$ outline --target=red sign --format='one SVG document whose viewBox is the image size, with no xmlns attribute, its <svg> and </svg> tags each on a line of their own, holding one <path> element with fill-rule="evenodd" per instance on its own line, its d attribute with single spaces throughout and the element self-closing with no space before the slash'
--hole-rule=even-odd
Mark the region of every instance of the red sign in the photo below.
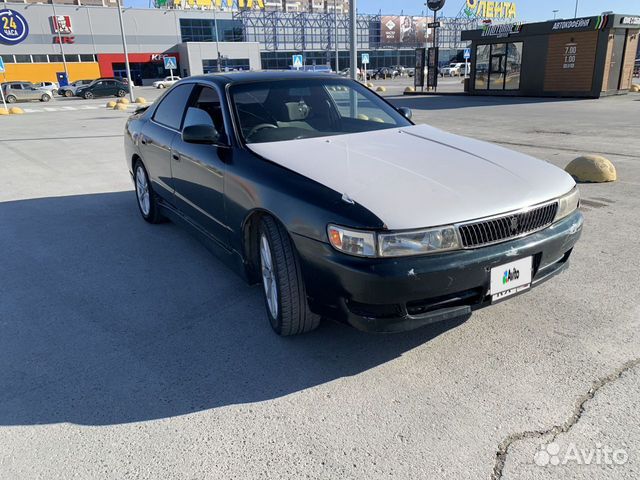
<svg viewBox="0 0 640 480">
<path fill-rule="evenodd" d="M 61 44 L 59 43 L 66 44 L 74 44 L 75 42 L 75 38 L 74 36 L 70 36 L 62 37 L 54 36 L 53 39 L 53 43 L 56 44 Z"/>
</svg>

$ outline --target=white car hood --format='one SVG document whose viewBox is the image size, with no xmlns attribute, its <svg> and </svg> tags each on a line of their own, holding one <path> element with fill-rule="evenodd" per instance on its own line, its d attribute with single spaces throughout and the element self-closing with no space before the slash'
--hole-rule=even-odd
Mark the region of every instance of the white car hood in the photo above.
<svg viewBox="0 0 640 480">
<path fill-rule="evenodd" d="M 544 161 L 488 143 L 448 133 L 426 125 L 415 126 L 336 136 L 267 143 L 249 144 L 249 148 L 259 155 L 335 190 L 368 209 L 382 220 L 389 229 L 408 229 L 442 225 L 466 221 L 508 212 L 540 203 L 567 193 L 576 185 L 572 177 L 560 169 Z"/>
</svg>

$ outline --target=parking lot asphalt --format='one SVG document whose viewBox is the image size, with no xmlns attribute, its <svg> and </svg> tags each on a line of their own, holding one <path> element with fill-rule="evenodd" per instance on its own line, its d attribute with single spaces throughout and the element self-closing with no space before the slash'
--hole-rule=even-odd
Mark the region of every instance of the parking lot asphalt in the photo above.
<svg viewBox="0 0 640 480">
<path fill-rule="evenodd" d="M 619 182 L 581 185 L 586 228 L 566 273 L 520 297 L 475 313 L 468 320 L 441 324 L 398 335 L 370 335 L 327 321 L 317 331 L 301 337 L 279 338 L 270 331 L 259 287 L 247 287 L 184 230 L 170 223 L 152 226 L 140 219 L 123 157 L 122 132 L 128 113 L 103 109 L 57 111 L 0 118 L 0 468 L 0 479 L 166 479 L 252 478 L 555 479 L 559 478 L 636 479 L 640 476 L 640 243 L 640 181 L 639 94 L 594 100 L 505 99 L 486 97 L 390 97 L 390 102 L 413 108 L 415 120 L 534 155 L 562 167 L 579 154 L 600 153 L 616 163 Z M 606 448 L 626 453 L 625 461 L 606 465 L 602 452 Z M 574 449 L 593 454 L 588 463 L 567 455 Z"/>
</svg>

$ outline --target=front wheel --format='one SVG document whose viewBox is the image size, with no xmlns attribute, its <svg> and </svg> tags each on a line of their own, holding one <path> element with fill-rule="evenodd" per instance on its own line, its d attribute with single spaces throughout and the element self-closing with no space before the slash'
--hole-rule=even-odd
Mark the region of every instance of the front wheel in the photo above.
<svg viewBox="0 0 640 480">
<path fill-rule="evenodd" d="M 160 89 L 164 89 L 165 87 L 165 85 L 163 84 L 159 84 L 158 87 Z"/>
<path fill-rule="evenodd" d="M 69 90 L 65 90 L 64 92 L 64 96 L 68 98 L 69 98 L 73 96 L 73 92 Z"/>
<path fill-rule="evenodd" d="M 298 258 L 289 235 L 285 228 L 279 224 L 271 217 L 263 217 L 260 224 L 259 237 L 260 268 L 267 315 L 274 331 L 281 336 L 297 335 L 311 331 L 318 327 L 321 317 L 310 311 L 308 305 L 305 287 Z"/>
<path fill-rule="evenodd" d="M 117 95 L 117 97 L 121 97 L 120 98 L 125 96 L 126 92 L 123 90 L 118 90 Z"/>
<path fill-rule="evenodd" d="M 153 191 L 146 169 L 139 159 L 134 166 L 134 176 L 136 196 L 140 212 L 145 221 L 153 224 L 162 222 L 163 218 L 159 211 L 157 199 Z"/>
<path fill-rule="evenodd" d="M 90 92 L 86 92 L 83 94 L 83 98 L 86 99 L 93 99 L 94 95 Z"/>
</svg>

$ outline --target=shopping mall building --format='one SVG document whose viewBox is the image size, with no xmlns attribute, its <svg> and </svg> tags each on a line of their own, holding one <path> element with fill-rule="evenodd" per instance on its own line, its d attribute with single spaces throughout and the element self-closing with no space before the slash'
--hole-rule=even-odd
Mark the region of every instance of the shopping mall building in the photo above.
<svg viewBox="0 0 640 480">
<path fill-rule="evenodd" d="M 340 53 L 339 68 L 348 67 L 348 0 L 234 0 L 230 8 L 225 0 L 194 0 L 156 0 L 156 8 L 144 9 L 124 8 L 123 18 L 133 78 L 148 84 L 170 73 L 164 69 L 163 56 L 175 56 L 179 65 L 176 74 L 183 76 L 201 74 L 224 69 L 286 69 L 292 67 L 292 54 L 303 54 L 305 67 L 320 66 L 335 68 L 336 43 Z M 0 54 L 5 63 L 7 80 L 41 81 L 55 81 L 57 73 L 64 72 L 63 53 L 70 81 L 101 76 L 125 76 L 125 65 L 120 27 L 115 0 L 56 0 L 54 4 L 27 0 L 21 3 L 0 3 Z M 395 65 L 414 66 L 414 49 L 431 41 L 431 30 L 427 28 L 428 17 L 358 15 L 357 41 L 359 51 L 369 53 L 370 63 L 367 68 Z M 463 45 L 451 44 L 451 51 L 454 56 Z M 211 9 L 217 1 L 222 8 Z"/>
</svg>

